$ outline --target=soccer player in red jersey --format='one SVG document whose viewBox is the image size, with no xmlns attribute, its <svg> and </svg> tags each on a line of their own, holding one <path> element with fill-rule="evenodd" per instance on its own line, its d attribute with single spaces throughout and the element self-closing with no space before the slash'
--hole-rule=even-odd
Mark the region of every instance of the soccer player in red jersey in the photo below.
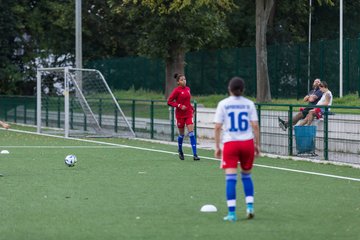
<svg viewBox="0 0 360 240">
<path fill-rule="evenodd" d="M 185 131 L 185 124 L 189 133 L 188 134 L 192 148 L 193 154 L 193 158 L 196 162 L 201 159 L 197 156 L 196 139 L 194 133 L 193 114 L 194 110 L 191 104 L 191 97 L 190 88 L 186 84 L 186 79 L 184 75 L 175 73 L 174 77 L 177 82 L 178 86 L 172 92 L 169 97 L 167 101 L 168 105 L 175 108 L 175 113 L 177 125 L 179 133 L 178 140 L 178 151 L 180 160 L 184 160 L 184 156 L 183 152 L 182 147 Z"/>
<path fill-rule="evenodd" d="M 221 167 L 225 170 L 226 180 L 226 194 L 228 210 L 228 215 L 223 219 L 226 221 L 237 221 L 236 212 L 236 194 L 237 172 L 238 164 L 240 161 L 241 174 L 241 178 L 245 195 L 247 217 L 250 219 L 254 217 L 254 190 L 251 173 L 255 156 L 260 155 L 259 133 L 258 118 L 255 105 L 252 101 L 242 96 L 244 89 L 244 80 L 238 77 L 235 77 L 230 80 L 228 87 L 230 95 L 229 97 L 219 102 L 216 111 L 214 120 L 215 124 L 215 158 L 222 158 Z M 223 128 L 223 135 L 222 139 L 223 145 L 223 149 L 220 148 L 220 135 Z"/>
</svg>

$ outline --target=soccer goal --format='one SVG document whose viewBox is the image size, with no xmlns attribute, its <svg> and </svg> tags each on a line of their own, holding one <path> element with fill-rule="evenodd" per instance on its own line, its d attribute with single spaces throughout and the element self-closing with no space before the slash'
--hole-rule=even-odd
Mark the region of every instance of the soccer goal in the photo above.
<svg viewBox="0 0 360 240">
<path fill-rule="evenodd" d="M 71 137 L 75 136 L 80 137 L 84 136 L 99 137 L 135 137 L 135 134 L 128 120 L 101 73 L 97 70 L 93 69 L 80 69 L 68 67 L 61 67 L 59 68 L 43 68 L 37 69 L 37 132 L 53 133 L 57 134 L 61 133 L 66 137 Z"/>
</svg>

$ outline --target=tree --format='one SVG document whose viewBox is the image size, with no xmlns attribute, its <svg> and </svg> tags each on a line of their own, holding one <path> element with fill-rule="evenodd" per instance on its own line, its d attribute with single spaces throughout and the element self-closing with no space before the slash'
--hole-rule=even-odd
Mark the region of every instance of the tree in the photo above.
<svg viewBox="0 0 360 240">
<path fill-rule="evenodd" d="M 264 46 L 268 43 L 295 43 L 307 40 L 307 31 L 308 1 L 286 1 L 206 0 L 127 0 L 123 1 L 109 0 L 88 0 L 83 2 L 83 61 L 134 55 L 140 55 L 152 58 L 162 58 L 166 63 L 166 96 L 176 83 L 173 78 L 173 72 L 183 72 L 185 64 L 185 52 L 207 49 L 229 48 L 255 45 L 255 39 Z M 62 66 L 72 64 L 74 60 L 75 44 L 74 1 L 70 0 L 20 0 L 16 1 L 2 0 L 0 15 L 0 66 L 0 93 L 19 94 L 17 83 L 35 76 L 34 71 L 41 59 L 44 66 Z M 325 39 L 329 36 L 338 37 L 337 26 L 338 9 L 329 7 L 334 5 L 333 0 L 314 0 L 314 30 L 313 39 Z M 360 4 L 353 1 L 344 1 L 344 33 L 352 37 L 357 36 L 359 27 L 357 10 Z M 263 65 L 258 80 L 258 97 L 264 94 L 263 101 L 269 101 L 269 80 L 267 76 L 267 60 L 261 56 L 267 52 L 263 47 L 259 53 L 257 60 Z M 259 17 L 265 25 L 255 27 L 254 15 L 257 10 L 261 11 Z M 273 7 L 269 17 L 266 8 L 272 1 Z M 54 61 L 49 62 L 49 55 Z M 259 32 L 254 30 L 259 27 Z"/>
<path fill-rule="evenodd" d="M 224 46 L 230 48 L 239 47 L 244 47 L 255 46 L 255 23 L 254 19 L 256 6 L 256 1 L 240 0 L 235 0 L 234 2 L 237 7 L 232 9 L 232 11 L 226 14 L 226 23 L 230 33 L 229 37 L 226 39 L 225 43 L 228 45 Z"/>
<path fill-rule="evenodd" d="M 257 77 L 257 102 L 270 102 L 271 98 L 270 85 L 268 73 L 267 58 L 267 27 L 269 22 L 270 16 L 274 17 L 274 12 L 275 0 L 256 0 L 256 55 Z M 317 0 L 317 3 L 320 5 L 324 3 L 330 6 L 334 6 L 333 0 Z M 300 3 L 300 7 L 303 9 L 308 6 Z M 299 16 L 300 15 L 305 12 L 300 10 Z"/>
<path fill-rule="evenodd" d="M 274 5 L 274 0 L 256 0 L 256 56 L 257 78 L 257 93 L 256 97 L 258 102 L 267 102 L 271 101 L 271 96 L 269 79 L 267 61 L 267 44 L 266 40 L 267 26 L 270 14 L 271 11 Z"/>
<path fill-rule="evenodd" d="M 85 63 L 92 60 L 105 59 L 115 57 L 122 57 L 134 54 L 133 47 L 134 38 L 128 37 L 132 35 L 133 27 L 127 22 L 125 14 L 115 13 L 111 10 L 110 1 L 96 0 L 83 0 L 82 22 L 83 32 L 83 59 Z"/>
<path fill-rule="evenodd" d="M 190 0 L 186 1 L 178 0 L 171 1 L 155 0 L 127 0 L 120 4 L 114 0 L 109 0 L 113 3 L 112 8 L 114 12 L 128 15 L 128 19 L 132 26 L 134 26 L 133 37 L 136 42 L 137 53 L 144 56 L 164 59 L 166 64 L 165 97 L 167 98 L 176 84 L 176 82 L 173 77 L 175 72 L 184 73 L 185 61 L 185 53 L 191 50 L 197 50 L 209 43 L 225 37 L 228 33 L 225 21 L 225 13 L 229 11 L 235 6 L 231 0 L 214 1 L 208 0 Z"/>
<path fill-rule="evenodd" d="M 19 40 L 15 41 L 16 37 L 22 37 L 19 34 L 19 19 L 15 12 L 17 4 L 16 2 L 9 0 L 3 0 L 0 5 L 0 46 L 0 94 L 14 94 L 13 90 L 16 86 L 16 82 L 20 79 L 19 74 L 19 70 L 17 65 L 18 57 L 13 53 L 21 53 Z"/>
</svg>

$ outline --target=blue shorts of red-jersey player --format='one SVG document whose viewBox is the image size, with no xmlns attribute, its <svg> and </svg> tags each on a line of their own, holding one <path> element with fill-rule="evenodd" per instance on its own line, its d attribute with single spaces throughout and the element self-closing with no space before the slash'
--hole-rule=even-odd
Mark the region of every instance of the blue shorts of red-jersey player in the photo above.
<svg viewBox="0 0 360 240">
<path fill-rule="evenodd" d="M 222 156 L 221 167 L 221 168 L 225 169 L 230 168 L 237 168 L 238 166 L 238 162 L 240 162 L 241 169 L 247 171 L 252 169 L 254 161 L 254 150 L 255 152 L 254 146 L 254 142 L 252 138 L 251 140 L 239 141 L 232 141 L 224 143 Z"/>
<path fill-rule="evenodd" d="M 180 128 L 184 128 L 186 124 L 187 125 L 192 125 L 193 123 L 193 118 L 191 117 L 187 117 L 185 118 L 177 118 L 177 127 Z"/>
</svg>

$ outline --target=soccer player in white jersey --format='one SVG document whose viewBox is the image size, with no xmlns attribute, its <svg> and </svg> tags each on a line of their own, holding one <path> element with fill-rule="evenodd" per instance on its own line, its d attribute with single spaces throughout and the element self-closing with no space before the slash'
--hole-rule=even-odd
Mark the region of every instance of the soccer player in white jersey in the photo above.
<svg viewBox="0 0 360 240">
<path fill-rule="evenodd" d="M 243 78 L 235 77 L 230 80 L 228 87 L 230 95 L 228 98 L 224 99 L 218 103 L 214 120 L 215 124 L 215 157 L 221 159 L 221 168 L 224 169 L 226 177 L 226 194 L 228 210 L 228 215 L 223 219 L 226 221 L 237 221 L 236 211 L 236 191 L 238 162 L 240 163 L 241 173 L 241 178 L 245 195 L 246 208 L 247 218 L 250 219 L 254 217 L 254 190 L 251 172 L 253 166 L 254 158 L 260 154 L 259 129 L 257 112 L 254 103 L 250 100 L 242 96 L 245 84 Z M 223 129 L 222 141 L 223 145 L 223 150 L 220 146 L 221 133 Z"/>
</svg>

